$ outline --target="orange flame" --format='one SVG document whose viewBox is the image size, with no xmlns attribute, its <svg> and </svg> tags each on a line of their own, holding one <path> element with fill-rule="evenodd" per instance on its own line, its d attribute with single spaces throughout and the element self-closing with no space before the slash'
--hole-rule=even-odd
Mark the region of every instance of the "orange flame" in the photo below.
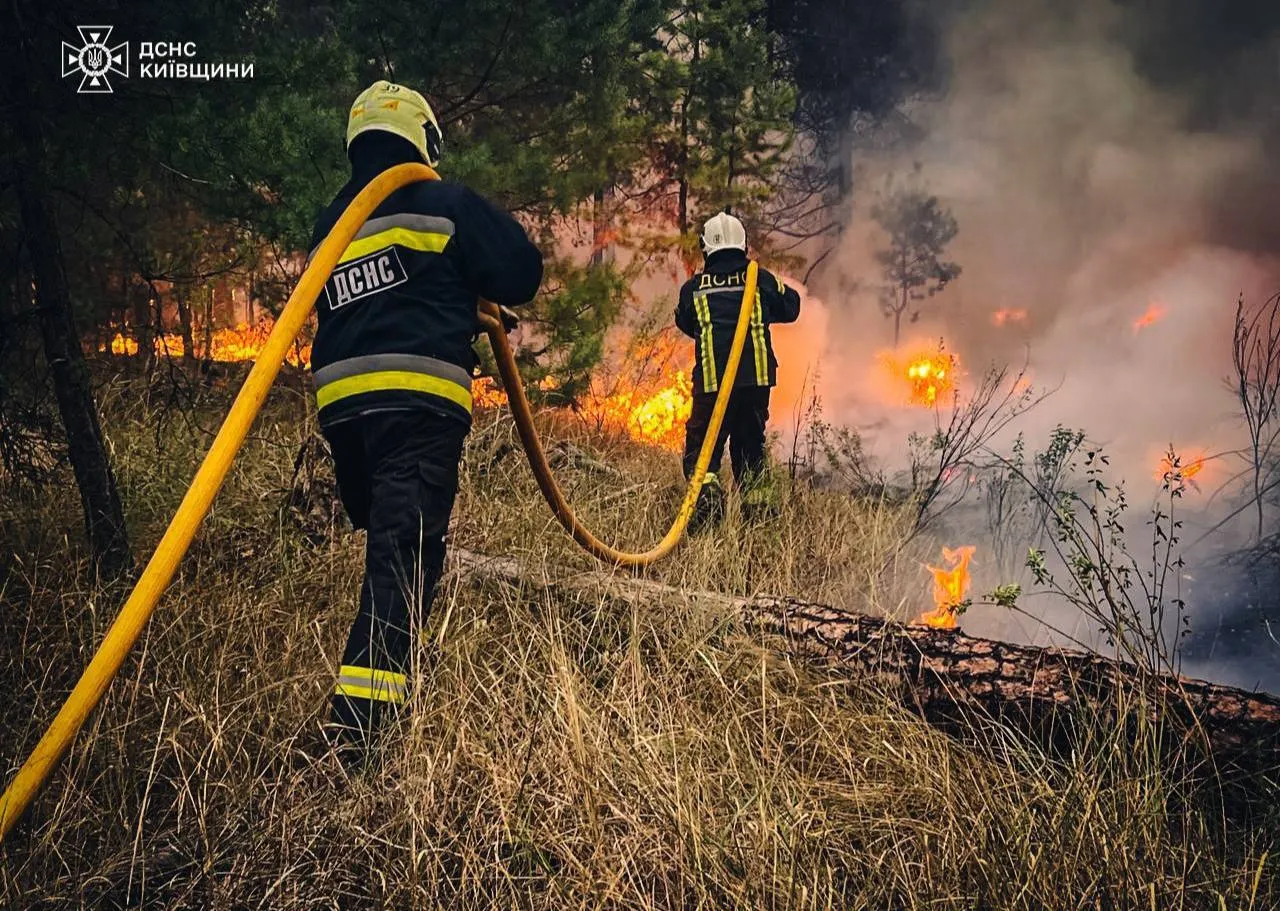
<svg viewBox="0 0 1280 911">
<path fill-rule="evenodd" d="M 681 451 L 684 441 L 684 428 L 692 409 L 692 381 L 688 370 L 681 365 L 683 348 L 679 342 L 659 336 L 641 350 L 633 352 L 627 358 L 628 363 L 659 365 L 658 374 L 652 378 L 636 380 L 622 378 L 607 392 L 594 383 L 591 392 L 582 403 L 580 413 L 586 420 L 603 428 L 623 432 L 635 441 L 671 451 Z"/>
<path fill-rule="evenodd" d="M 1026 309 L 1022 308 L 1003 308 L 993 312 L 991 316 L 993 324 L 997 326 L 1002 326 L 1008 323 L 1024 323 L 1028 315 Z"/>
<path fill-rule="evenodd" d="M 905 358 L 896 353 L 882 353 L 879 358 L 897 382 L 906 382 L 906 399 L 909 404 L 924 407 L 933 407 L 940 398 L 953 393 L 955 373 L 958 365 L 958 357 L 938 349 L 931 352 L 927 351 L 915 353 Z"/>
<path fill-rule="evenodd" d="M 1161 458 L 1153 475 L 1156 481 L 1199 491 L 1199 483 L 1194 480 L 1205 468 L 1207 455 L 1201 452 L 1191 456 L 1183 456 L 1166 452 Z"/>
<path fill-rule="evenodd" d="M 506 392 L 498 387 L 492 377 L 485 376 L 472 379 L 472 389 L 473 407 L 484 408 L 494 408 L 505 407 L 509 400 Z M 551 391 L 559 387 L 559 382 L 553 377 L 548 376 L 542 379 L 537 385 L 541 391 Z"/>
<path fill-rule="evenodd" d="M 121 333 L 117 333 L 111 343 L 110 348 L 112 354 L 117 355 L 136 355 L 138 351 L 138 344 L 135 339 L 123 336 Z"/>
<path fill-rule="evenodd" d="M 579 404 L 577 411 L 580 418 L 602 430 L 624 434 L 635 441 L 671 451 L 681 451 L 684 441 L 684 428 L 692 409 L 692 381 L 688 370 L 680 366 L 674 342 L 660 338 L 628 358 L 629 362 L 639 364 L 663 364 L 661 371 L 655 378 L 638 381 L 620 378 L 606 390 L 602 381 L 597 380 Z M 473 398 L 476 406 L 482 408 L 501 407 L 507 405 L 507 395 L 488 378 L 480 378 L 473 383 Z M 553 378 L 547 378 L 540 385 L 544 390 L 557 387 Z"/>
<path fill-rule="evenodd" d="M 239 323 L 236 327 L 218 329 L 211 332 L 209 352 L 203 350 L 204 335 L 202 331 L 194 333 L 195 353 L 199 358 L 221 362 L 255 361 L 265 345 L 274 325 L 271 320 L 264 320 L 254 325 Z M 160 356 L 181 357 L 185 354 L 185 344 L 180 334 L 166 333 L 154 339 L 155 353 Z M 118 332 L 108 346 L 111 353 L 117 355 L 137 355 L 139 348 L 137 340 Z M 296 367 L 305 367 L 310 363 L 311 344 L 295 345 L 286 354 L 286 361 Z M 102 346 L 101 350 L 107 350 L 107 346 Z"/>
<path fill-rule="evenodd" d="M 1156 323 L 1166 315 L 1166 308 L 1159 302 L 1151 302 L 1142 315 L 1133 322 L 1133 331 L 1136 333 Z"/>
<path fill-rule="evenodd" d="M 595 383 L 578 410 L 584 418 L 602 428 L 623 433 L 636 441 L 677 452 L 683 447 L 684 429 L 692 408 L 692 386 L 689 371 L 681 365 L 683 349 L 674 341 L 660 337 L 640 351 L 632 352 L 627 359 L 629 364 L 660 365 L 658 376 L 631 382 L 621 378 L 607 393 Z M 197 330 L 194 341 L 197 356 L 223 362 L 252 361 L 260 354 L 274 324 L 267 320 L 254 325 L 242 323 L 233 328 L 217 329 L 212 334 L 209 354 L 203 351 L 204 333 Z M 507 404 L 507 395 L 488 377 L 473 381 L 473 404 L 480 408 L 502 407 Z M 186 349 L 181 334 L 167 333 L 154 339 L 156 353 L 161 356 L 182 357 Z M 101 350 L 117 355 L 137 355 L 139 346 L 135 339 L 118 332 L 108 345 L 102 345 Z M 296 366 L 309 366 L 311 345 L 291 348 L 286 360 Z M 548 376 L 538 384 L 545 391 L 557 388 L 558 380 Z"/>
<path fill-rule="evenodd" d="M 921 615 L 914 623 L 941 629 L 953 629 L 957 627 L 957 609 L 964 601 L 971 582 L 968 566 L 976 548 L 972 546 L 965 546 L 955 549 L 944 547 L 942 551 L 943 560 L 951 567 L 944 570 L 933 566 L 927 566 L 933 577 L 933 591 L 934 609 Z"/>
<path fill-rule="evenodd" d="M 505 406 L 508 402 L 508 398 L 505 392 L 499 389 L 492 378 L 487 376 L 474 379 L 472 385 L 473 408 L 499 408 Z"/>
</svg>

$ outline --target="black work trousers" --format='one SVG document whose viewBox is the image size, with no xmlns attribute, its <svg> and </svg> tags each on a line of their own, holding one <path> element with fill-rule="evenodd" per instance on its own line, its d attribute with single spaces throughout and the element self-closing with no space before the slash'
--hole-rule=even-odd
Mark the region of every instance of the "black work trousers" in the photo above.
<svg viewBox="0 0 1280 911">
<path fill-rule="evenodd" d="M 360 592 L 359 611 L 349 633 L 331 709 L 336 740 L 347 747 L 367 749 L 384 720 L 406 701 L 409 689 L 413 631 L 425 623 L 444 564 L 446 531 L 457 491 L 459 462 L 468 428 L 462 421 L 425 410 L 377 412 L 338 424 L 324 431 L 333 453 L 340 494 L 354 527 L 367 530 L 364 580 Z"/>
<path fill-rule="evenodd" d="M 735 482 L 741 487 L 749 486 L 752 479 L 760 476 L 766 468 L 765 433 L 769 414 L 770 386 L 740 386 L 733 389 L 707 471 L 718 474 L 727 440 Z M 691 412 L 686 427 L 683 468 L 686 479 L 692 477 L 700 451 L 708 431 L 717 395 L 713 393 L 694 393 Z"/>
</svg>

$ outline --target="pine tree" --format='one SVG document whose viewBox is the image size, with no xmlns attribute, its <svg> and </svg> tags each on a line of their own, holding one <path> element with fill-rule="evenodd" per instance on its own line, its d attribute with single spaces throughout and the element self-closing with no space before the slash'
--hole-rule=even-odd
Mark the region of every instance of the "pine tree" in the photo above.
<svg viewBox="0 0 1280 911">
<path fill-rule="evenodd" d="M 934 296 L 961 274 L 961 267 L 956 263 L 942 259 L 945 249 L 958 233 L 958 223 L 948 209 L 942 207 L 937 197 L 929 193 L 917 182 L 899 186 L 889 183 L 872 210 L 872 216 L 887 235 L 888 246 L 875 254 L 881 266 L 883 281 L 880 296 L 881 311 L 894 322 L 894 346 L 899 345 L 902 319 L 909 309 L 912 323 L 919 317 L 917 302 Z"/>
<path fill-rule="evenodd" d="M 649 144 L 650 170 L 660 185 L 673 188 L 668 216 L 677 236 L 661 233 L 650 242 L 647 253 L 674 240 L 688 268 L 696 261 L 698 229 L 703 218 L 728 207 L 752 226 L 772 196 L 770 185 L 794 140 L 795 87 L 784 77 L 772 52 L 773 37 L 767 28 L 764 0 L 688 0 L 679 4 L 663 32 L 665 57 L 655 62 L 652 80 L 657 98 L 671 113 L 659 124 Z"/>
</svg>

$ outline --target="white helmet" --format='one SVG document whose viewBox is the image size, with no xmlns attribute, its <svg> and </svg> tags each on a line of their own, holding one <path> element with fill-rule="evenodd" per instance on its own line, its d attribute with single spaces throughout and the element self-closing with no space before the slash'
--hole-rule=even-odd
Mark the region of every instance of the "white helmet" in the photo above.
<svg viewBox="0 0 1280 911">
<path fill-rule="evenodd" d="M 745 252 L 747 241 L 745 229 L 741 221 L 727 212 L 721 212 L 713 216 L 705 223 L 701 237 L 701 243 L 704 254 L 708 255 L 722 249 L 738 249 Z"/>
</svg>

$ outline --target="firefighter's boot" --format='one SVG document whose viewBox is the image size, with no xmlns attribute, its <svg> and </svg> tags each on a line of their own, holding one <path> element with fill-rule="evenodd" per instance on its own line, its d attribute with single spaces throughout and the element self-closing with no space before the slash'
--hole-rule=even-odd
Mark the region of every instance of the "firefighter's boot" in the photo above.
<svg viewBox="0 0 1280 911">
<path fill-rule="evenodd" d="M 724 494 L 717 475 L 709 471 L 705 476 L 689 524 L 690 534 L 697 534 L 710 529 L 719 524 L 724 514 Z"/>
<path fill-rule="evenodd" d="M 774 519 L 781 513 L 777 490 L 771 478 L 767 472 L 751 479 L 742 500 L 742 512 L 744 522 L 750 524 L 764 523 Z"/>
</svg>

